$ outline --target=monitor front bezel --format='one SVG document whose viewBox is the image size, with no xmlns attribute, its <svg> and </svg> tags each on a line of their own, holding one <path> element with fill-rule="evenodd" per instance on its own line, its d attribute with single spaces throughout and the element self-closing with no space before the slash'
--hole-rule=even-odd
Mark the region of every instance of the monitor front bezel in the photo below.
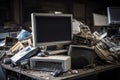
<svg viewBox="0 0 120 80">
<path fill-rule="evenodd" d="M 49 46 L 61 44 L 70 44 L 72 41 L 73 34 L 72 31 L 72 14 L 58 14 L 44 13 L 33 13 L 31 14 L 32 28 L 32 34 L 33 38 L 32 36 L 33 42 L 33 46 L 37 47 L 44 46 Z M 66 17 L 70 17 L 71 19 L 71 40 L 61 41 L 47 42 L 40 42 L 42 43 L 38 42 L 37 43 L 36 29 L 36 21 L 35 17 L 38 16 L 51 16 L 55 17 L 53 16 Z"/>
<path fill-rule="evenodd" d="M 120 25 L 120 18 L 118 22 L 118 20 L 113 20 L 112 16 L 113 17 L 112 13 L 111 15 L 112 10 L 117 9 L 120 11 L 120 7 L 107 7 L 107 11 L 108 19 L 108 24 L 111 25 Z"/>
</svg>

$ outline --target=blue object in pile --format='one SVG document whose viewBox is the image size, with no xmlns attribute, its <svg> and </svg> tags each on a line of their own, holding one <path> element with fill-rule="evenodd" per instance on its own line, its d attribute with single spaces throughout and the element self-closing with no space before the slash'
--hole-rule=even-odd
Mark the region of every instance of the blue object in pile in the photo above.
<svg viewBox="0 0 120 80">
<path fill-rule="evenodd" d="M 17 39 L 21 41 L 25 39 L 29 36 L 31 35 L 31 33 L 23 29 L 22 29 L 19 34 L 18 33 Z"/>
</svg>

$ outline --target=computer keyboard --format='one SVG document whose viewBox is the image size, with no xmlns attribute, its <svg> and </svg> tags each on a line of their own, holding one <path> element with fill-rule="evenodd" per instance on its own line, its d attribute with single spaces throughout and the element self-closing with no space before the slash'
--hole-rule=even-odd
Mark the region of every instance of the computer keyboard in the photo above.
<svg viewBox="0 0 120 80">
<path fill-rule="evenodd" d="M 51 55 L 61 54 L 67 52 L 67 50 L 65 49 L 61 49 L 63 50 L 58 50 L 46 51 Z"/>
</svg>

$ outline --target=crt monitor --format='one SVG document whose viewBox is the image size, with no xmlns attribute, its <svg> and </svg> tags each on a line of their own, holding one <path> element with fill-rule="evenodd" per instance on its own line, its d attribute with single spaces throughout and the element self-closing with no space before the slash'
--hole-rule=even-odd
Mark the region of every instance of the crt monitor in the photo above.
<svg viewBox="0 0 120 80">
<path fill-rule="evenodd" d="M 108 20 L 108 23 L 112 25 L 116 25 L 120 24 L 120 7 L 107 7 Z"/>
<path fill-rule="evenodd" d="M 93 13 L 93 20 L 94 26 L 109 26 L 108 23 L 108 19 L 106 15 L 99 14 L 95 13 Z"/>
<path fill-rule="evenodd" d="M 68 43 L 67 44 L 71 42 L 72 38 L 72 15 L 70 14 L 58 14 L 42 13 L 32 13 L 31 16 L 32 21 L 32 25 L 33 41 L 33 46 L 38 46 L 36 47 L 43 46 L 48 46 L 60 44 L 60 43 L 64 44 Z"/>
</svg>

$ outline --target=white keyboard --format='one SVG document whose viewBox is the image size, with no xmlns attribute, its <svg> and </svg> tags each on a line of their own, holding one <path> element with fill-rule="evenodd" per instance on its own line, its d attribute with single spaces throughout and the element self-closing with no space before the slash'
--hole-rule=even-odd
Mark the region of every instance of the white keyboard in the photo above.
<svg viewBox="0 0 120 80">
<path fill-rule="evenodd" d="M 63 50 L 59 50 L 47 51 L 50 55 L 52 55 L 64 53 L 68 51 L 64 49 Z"/>
</svg>

